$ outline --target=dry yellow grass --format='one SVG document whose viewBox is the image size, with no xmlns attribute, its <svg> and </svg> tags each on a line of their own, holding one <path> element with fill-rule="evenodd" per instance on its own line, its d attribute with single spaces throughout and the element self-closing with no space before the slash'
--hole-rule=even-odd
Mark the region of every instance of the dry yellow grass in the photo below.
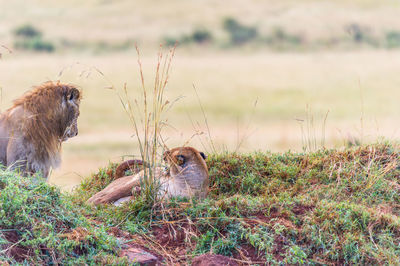
<svg viewBox="0 0 400 266">
<path fill-rule="evenodd" d="M 349 135 L 370 139 L 382 135 L 392 139 L 397 139 L 400 113 L 398 106 L 400 78 L 400 52 L 396 50 L 325 51 L 305 53 L 271 53 L 259 47 L 254 51 L 249 48 L 223 51 L 215 47 L 178 47 L 166 93 L 170 101 L 182 97 L 168 113 L 168 121 L 171 126 L 164 134 L 170 146 L 181 145 L 191 139 L 190 144 L 206 151 L 211 151 L 205 134 L 191 138 L 195 132 L 207 131 L 203 115 L 193 88 L 195 84 L 210 125 L 211 135 L 219 150 L 236 150 L 239 143 L 241 152 L 257 149 L 278 151 L 302 148 L 302 136 L 298 119 L 305 119 L 306 104 L 310 106 L 314 115 L 317 138 L 321 137 L 323 115 L 330 110 L 326 126 L 326 142 L 328 146 L 340 146 Z M 274 26 L 284 27 L 287 31 L 299 33 L 307 40 L 317 40 L 347 34 L 344 28 L 351 23 L 358 23 L 370 28 L 372 34 L 382 34 L 389 30 L 400 30 L 400 2 L 392 0 L 322 1 L 307 0 L 299 1 L 289 0 L 275 1 L 248 0 L 244 6 L 242 0 L 233 0 L 228 3 L 215 0 L 182 0 L 160 1 L 150 0 L 128 1 L 97 0 L 81 1 L 0 1 L 0 44 L 12 46 L 12 28 L 28 22 L 42 30 L 46 38 L 58 42 L 62 40 L 120 42 L 127 39 L 138 39 L 143 55 L 145 81 L 153 82 L 158 44 L 165 35 L 180 35 L 200 26 L 208 28 L 221 41 L 227 38 L 220 25 L 224 17 L 233 16 L 245 24 L 257 26 L 261 33 L 269 32 Z M 140 96 L 140 82 L 135 51 L 128 50 L 122 53 L 104 54 L 64 51 L 54 54 L 26 54 L 16 51 L 12 54 L 3 53 L 4 58 L 0 62 L 0 85 L 2 92 L 1 106 L 3 110 L 19 95 L 32 86 L 50 79 L 74 83 L 82 87 L 84 95 L 79 123 L 80 135 L 64 144 L 64 162 L 62 168 L 54 172 L 51 181 L 68 189 L 97 168 L 128 154 L 139 156 L 133 131 L 115 93 L 107 88 L 111 82 L 120 89 L 126 81 L 132 97 Z M 98 74 L 93 66 L 101 70 L 109 80 Z"/>
</svg>

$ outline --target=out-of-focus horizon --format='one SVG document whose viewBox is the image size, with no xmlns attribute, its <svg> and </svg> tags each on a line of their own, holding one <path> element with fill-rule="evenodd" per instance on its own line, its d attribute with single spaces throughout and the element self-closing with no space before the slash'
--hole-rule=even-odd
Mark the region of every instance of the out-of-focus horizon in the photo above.
<svg viewBox="0 0 400 266">
<path fill-rule="evenodd" d="M 190 145 L 211 153 L 210 136 L 218 152 L 226 150 L 244 152 L 260 150 L 278 151 L 341 147 L 350 143 L 374 141 L 381 136 L 394 141 L 399 138 L 400 109 L 399 105 L 400 65 L 400 2 L 392 0 L 321 1 L 315 0 L 248 1 L 186 0 L 157 1 L 153 0 L 131 1 L 127 0 L 53 1 L 0 1 L 0 86 L 2 90 L 1 105 L 2 111 L 11 105 L 11 101 L 33 86 L 49 80 L 58 80 L 78 85 L 83 92 L 78 136 L 63 143 L 63 165 L 52 174 L 51 181 L 65 189 L 69 189 L 98 168 L 107 165 L 109 161 L 120 161 L 123 155 L 139 156 L 138 145 L 131 125 L 114 90 L 107 89 L 112 85 L 120 91 L 126 85 L 132 98 L 140 99 L 141 87 L 135 44 L 140 48 L 146 84 L 150 87 L 153 81 L 160 43 L 164 45 L 164 51 L 178 42 L 165 97 L 175 104 L 165 115 L 168 125 L 163 135 L 169 147 Z"/>
</svg>

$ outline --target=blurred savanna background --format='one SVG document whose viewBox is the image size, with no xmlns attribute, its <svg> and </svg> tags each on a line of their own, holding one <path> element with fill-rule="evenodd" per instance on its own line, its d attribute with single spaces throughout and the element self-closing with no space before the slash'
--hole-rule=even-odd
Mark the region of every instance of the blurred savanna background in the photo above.
<svg viewBox="0 0 400 266">
<path fill-rule="evenodd" d="M 340 147 L 374 141 L 382 137 L 396 141 L 400 136 L 400 2 L 393 0 L 337 0 L 333 1 L 307 0 L 249 0 L 245 1 L 191 0 L 174 0 L 166 1 L 148 0 L 28 1 L 18 0 L 8 1 L 0 0 L 0 69 L 1 109 L 5 110 L 11 105 L 11 101 L 35 85 L 50 80 L 77 84 L 83 92 L 78 136 L 63 144 L 63 166 L 52 173 L 51 182 L 68 191 L 90 173 L 112 161 L 121 161 L 123 156 L 140 156 L 133 128 L 118 96 L 126 85 L 130 98 L 141 100 L 142 91 L 138 60 L 135 44 L 139 47 L 146 87 L 152 89 L 160 44 L 165 54 L 177 42 L 165 96 L 174 105 L 163 116 L 168 122 L 162 135 L 168 147 L 190 145 L 206 152 L 270 150 L 279 151 Z"/>
</svg>

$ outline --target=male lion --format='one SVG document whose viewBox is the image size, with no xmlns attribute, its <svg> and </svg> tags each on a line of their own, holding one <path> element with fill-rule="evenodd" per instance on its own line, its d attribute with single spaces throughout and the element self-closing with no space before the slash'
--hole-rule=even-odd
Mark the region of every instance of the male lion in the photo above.
<svg viewBox="0 0 400 266">
<path fill-rule="evenodd" d="M 39 86 L 33 88 L 33 89 L 14 101 L 13 106 L 0 115 L 0 163 L 12 169 L 18 169 L 25 175 L 31 175 L 35 173 L 40 173 L 44 178 L 48 178 L 50 168 L 60 166 L 61 143 L 78 134 L 77 120 L 80 113 L 79 108 L 81 94 L 79 90 L 71 85 L 59 83 L 47 82 Z"/>
<path fill-rule="evenodd" d="M 203 198 L 207 196 L 209 182 L 208 169 L 205 161 L 206 157 L 204 154 L 191 147 L 178 147 L 165 152 L 164 159 L 169 165 L 169 169 L 166 173 L 162 168 L 157 168 L 155 174 L 158 179 L 156 183 L 159 185 L 158 190 L 158 195 L 162 198 L 166 198 L 179 196 L 186 197 L 194 197 Z M 143 170 L 135 175 L 122 177 L 117 179 L 111 183 L 104 189 L 93 196 L 87 201 L 96 205 L 104 203 L 113 203 L 118 206 L 120 203 L 130 199 L 132 194 L 132 190 L 139 187 L 143 179 L 144 173 Z"/>
</svg>

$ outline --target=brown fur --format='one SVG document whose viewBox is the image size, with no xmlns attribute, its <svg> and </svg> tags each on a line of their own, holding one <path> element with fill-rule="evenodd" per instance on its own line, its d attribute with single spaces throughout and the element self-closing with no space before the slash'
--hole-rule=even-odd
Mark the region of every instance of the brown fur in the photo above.
<svg viewBox="0 0 400 266">
<path fill-rule="evenodd" d="M 47 82 L 39 86 L 33 88 L 33 89 L 14 101 L 13 106 L 0 115 L 0 162 L 9 167 L 13 168 L 19 168 L 26 174 L 30 174 L 41 172 L 44 177 L 47 178 L 51 167 L 57 167 L 60 163 L 61 142 L 78 134 L 77 123 L 77 119 L 79 115 L 79 106 L 81 98 L 81 92 L 72 85 L 59 83 Z"/>
<path fill-rule="evenodd" d="M 129 160 L 120 164 L 116 169 L 115 174 L 115 178 L 120 178 L 124 176 L 126 171 L 129 170 L 136 170 L 137 167 L 143 165 L 143 161 L 141 160 Z"/>
<path fill-rule="evenodd" d="M 158 192 L 160 198 L 166 198 L 179 196 L 188 197 L 195 197 L 202 198 L 207 197 L 209 181 L 208 171 L 204 154 L 191 147 L 180 147 L 164 152 L 164 159 L 169 166 L 169 171 L 165 172 L 162 168 L 156 168 L 156 175 L 159 179 L 160 186 Z M 136 175 L 128 176 L 117 179 L 111 183 L 104 189 L 93 196 L 87 202 L 95 204 L 109 203 L 116 202 L 120 203 L 129 199 L 132 194 L 132 190 L 136 191 L 135 187 L 139 187 L 144 175 L 143 170 Z"/>
</svg>

